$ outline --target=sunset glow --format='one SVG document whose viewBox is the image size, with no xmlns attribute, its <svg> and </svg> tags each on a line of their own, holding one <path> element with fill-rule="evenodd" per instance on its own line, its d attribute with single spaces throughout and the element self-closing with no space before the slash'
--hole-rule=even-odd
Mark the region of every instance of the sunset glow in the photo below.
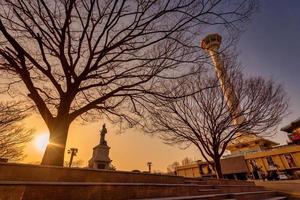
<svg viewBox="0 0 300 200">
<path fill-rule="evenodd" d="M 43 133 L 38 135 L 37 135 L 35 139 L 35 142 L 34 142 L 37 149 L 42 152 L 45 150 L 49 141 L 49 134 L 47 133 Z"/>
</svg>

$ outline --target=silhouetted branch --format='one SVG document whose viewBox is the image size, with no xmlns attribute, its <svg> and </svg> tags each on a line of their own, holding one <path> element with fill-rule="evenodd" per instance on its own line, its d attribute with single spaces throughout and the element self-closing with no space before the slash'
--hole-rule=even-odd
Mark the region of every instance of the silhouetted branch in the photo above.
<svg viewBox="0 0 300 200">
<path fill-rule="evenodd" d="M 232 86 L 236 96 L 231 108 L 228 105 L 228 100 L 224 95 L 221 86 L 218 85 L 218 79 L 211 77 L 195 76 L 194 78 L 190 77 L 181 82 L 181 87 L 176 90 L 165 88 L 168 92 L 175 95 L 179 92 L 184 93 L 190 93 L 194 90 L 200 92 L 174 100 L 166 99 L 161 100 L 156 98 L 150 103 L 148 111 L 150 114 L 151 125 L 146 126 L 147 130 L 153 134 L 158 134 L 166 143 L 174 145 L 186 144 L 188 145 L 193 144 L 199 149 L 202 155 L 210 164 L 213 159 L 215 163 L 219 161 L 229 143 L 240 137 L 247 136 L 251 137 L 271 134 L 275 129 L 282 119 L 287 108 L 287 97 L 281 86 L 276 84 L 271 80 L 267 80 L 258 77 L 252 78 L 245 78 L 238 68 L 235 67 L 235 63 L 227 61 L 226 65 L 230 84 L 227 89 Z M 239 123 L 234 122 L 241 117 L 245 118 Z M 206 89 L 201 89 L 207 86 L 216 86 Z"/>
<path fill-rule="evenodd" d="M 115 116 L 120 121 L 124 120 L 134 124 L 144 110 L 143 101 L 151 96 L 168 97 L 168 95 L 160 92 L 160 82 L 167 80 L 171 81 L 202 70 L 202 64 L 206 62 L 207 56 L 201 51 L 195 38 L 199 32 L 212 25 L 219 25 L 225 32 L 235 33 L 234 23 L 239 27 L 255 10 L 256 4 L 254 0 L 209 1 L 205 0 L 148 0 L 144 1 L 136 0 L 77 0 L 62 1 L 58 0 L 49 1 L 43 0 L 1 0 L 0 5 L 0 41 L 1 77 L 9 83 L 14 80 L 14 87 L 9 90 L 18 89 L 18 94 L 30 97 L 30 103 L 34 104 L 50 130 L 50 144 L 55 143 L 62 148 L 58 150 L 53 150 L 54 153 L 60 152 L 59 165 L 63 165 L 63 153 L 70 123 L 79 117 L 90 120 L 103 116 Z M 50 151 L 47 146 L 45 156 Z"/>
<path fill-rule="evenodd" d="M 20 124 L 22 120 L 26 117 L 25 110 L 22 110 L 20 103 L 0 103 L 0 158 L 5 158 L 9 160 L 14 160 L 12 161 L 20 160 L 24 158 L 24 154 L 23 150 L 26 143 L 32 139 L 32 130 L 25 128 L 24 125 Z"/>
</svg>

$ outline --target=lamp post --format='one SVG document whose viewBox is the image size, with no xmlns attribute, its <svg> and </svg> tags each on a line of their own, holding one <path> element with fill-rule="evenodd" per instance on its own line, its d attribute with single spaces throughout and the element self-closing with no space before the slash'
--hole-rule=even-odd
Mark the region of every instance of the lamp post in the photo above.
<svg viewBox="0 0 300 200">
<path fill-rule="evenodd" d="M 148 162 L 147 164 L 149 173 L 151 173 L 151 170 L 152 162 Z"/>
<path fill-rule="evenodd" d="M 71 154 L 70 158 L 69 167 L 71 167 L 73 161 L 73 157 L 76 156 L 77 156 L 78 150 L 77 148 L 71 148 L 68 150 L 68 154 Z"/>
</svg>

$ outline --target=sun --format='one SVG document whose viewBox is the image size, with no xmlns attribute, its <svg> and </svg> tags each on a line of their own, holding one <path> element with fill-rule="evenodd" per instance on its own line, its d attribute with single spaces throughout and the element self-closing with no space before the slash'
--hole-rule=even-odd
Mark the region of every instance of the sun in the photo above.
<svg viewBox="0 0 300 200">
<path fill-rule="evenodd" d="M 35 142 L 34 142 L 37 149 L 42 152 L 43 151 L 45 150 L 49 142 L 49 134 L 47 133 L 44 133 L 37 135 L 35 139 Z"/>
</svg>

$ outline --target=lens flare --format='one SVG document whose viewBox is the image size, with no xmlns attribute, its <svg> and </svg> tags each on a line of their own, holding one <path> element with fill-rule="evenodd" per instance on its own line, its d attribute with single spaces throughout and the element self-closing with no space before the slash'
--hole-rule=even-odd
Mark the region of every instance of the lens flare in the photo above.
<svg viewBox="0 0 300 200">
<path fill-rule="evenodd" d="M 35 139 L 35 145 L 38 150 L 42 152 L 45 151 L 46 148 L 49 142 L 49 134 L 47 133 L 41 133 L 43 134 L 39 134 Z"/>
</svg>

